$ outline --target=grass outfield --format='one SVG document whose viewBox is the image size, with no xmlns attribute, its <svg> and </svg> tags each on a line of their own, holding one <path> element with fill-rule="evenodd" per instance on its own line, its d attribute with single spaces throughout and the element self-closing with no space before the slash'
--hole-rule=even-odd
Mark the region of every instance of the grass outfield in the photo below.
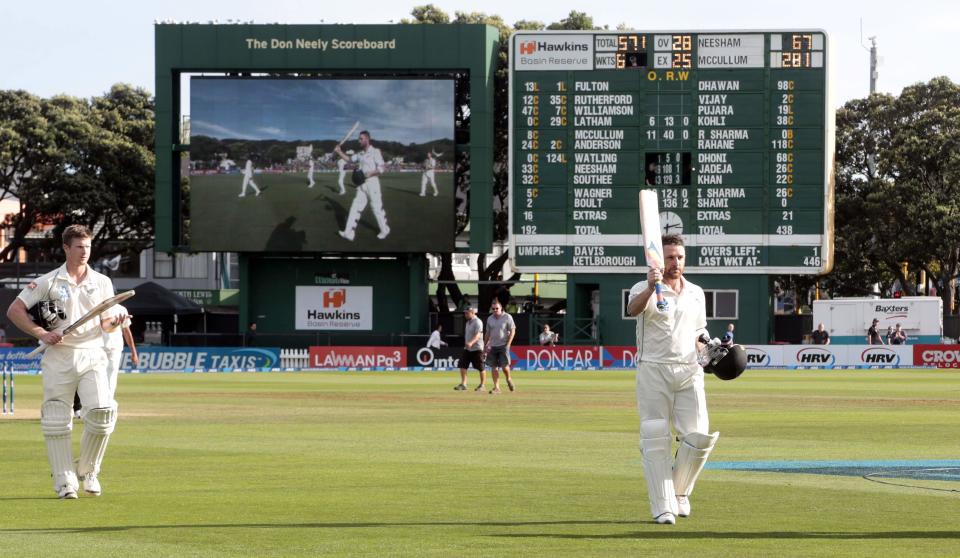
<svg viewBox="0 0 960 558">
<path fill-rule="evenodd" d="M 381 194 L 391 233 L 386 239 L 377 239 L 379 229 L 369 204 L 362 212 L 354 241 L 347 241 L 337 234 L 344 228 L 356 190 L 350 184 L 350 173 L 346 178 L 346 193 L 340 196 L 337 181 L 340 173 L 316 172 L 314 188 L 308 188 L 306 173 L 260 174 L 253 179 L 262 190 L 262 196 L 255 196 L 249 187 L 245 197 L 239 198 L 243 175 L 191 175 L 191 246 L 196 250 L 275 251 L 405 251 L 422 252 L 442 249 L 453 250 L 454 216 L 453 173 L 435 173 L 439 196 L 433 196 L 429 184 L 426 197 L 419 197 L 422 172 L 388 173 L 381 178 Z"/>
<path fill-rule="evenodd" d="M 633 373 L 623 372 L 517 373 L 519 392 L 496 395 L 452 391 L 456 373 L 299 373 L 135 375 L 120 377 L 121 418 L 101 475 L 105 495 L 60 502 L 52 492 L 38 420 L 40 378 L 17 377 L 18 418 L 0 420 L 3 520 L 0 530 L 0 554 L 7 556 L 342 556 L 960 556 L 960 482 L 942 483 L 941 490 L 880 484 L 857 476 L 705 470 L 693 496 L 693 515 L 670 527 L 651 523 L 639 455 Z M 707 379 L 712 425 L 722 433 L 711 461 L 798 460 L 939 460 L 960 458 L 960 371 L 752 371 L 734 383 Z"/>
</svg>

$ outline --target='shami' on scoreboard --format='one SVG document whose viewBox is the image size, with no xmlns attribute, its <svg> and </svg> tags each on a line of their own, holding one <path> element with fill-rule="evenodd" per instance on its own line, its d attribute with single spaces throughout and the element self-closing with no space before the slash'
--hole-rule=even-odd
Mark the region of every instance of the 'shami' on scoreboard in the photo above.
<svg viewBox="0 0 960 558">
<path fill-rule="evenodd" d="M 638 214 L 638 190 L 654 189 L 659 193 L 661 226 L 665 233 L 682 233 L 687 247 L 688 273 L 825 273 L 832 267 L 833 195 L 833 113 L 829 103 L 827 36 L 822 30 L 802 31 L 646 32 L 518 32 L 511 37 L 510 102 L 510 144 L 511 251 L 515 267 L 522 271 L 621 273 L 645 271 Z"/>
</svg>

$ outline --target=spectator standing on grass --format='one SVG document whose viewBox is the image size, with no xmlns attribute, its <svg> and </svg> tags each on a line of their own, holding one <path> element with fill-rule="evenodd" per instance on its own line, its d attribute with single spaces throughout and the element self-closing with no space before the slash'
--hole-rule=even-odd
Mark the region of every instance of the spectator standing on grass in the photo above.
<svg viewBox="0 0 960 558">
<path fill-rule="evenodd" d="M 491 366 L 494 385 L 489 394 L 499 394 L 499 371 L 502 370 L 507 384 L 510 391 L 515 391 L 515 386 L 510 377 L 510 347 L 516 332 L 516 327 L 512 316 L 504 310 L 500 302 L 495 300 L 491 306 L 492 314 L 487 318 L 485 343 L 488 351 L 487 364 Z"/>
<path fill-rule="evenodd" d="M 467 390 L 467 371 L 471 365 L 480 373 L 480 383 L 474 391 L 482 391 L 485 387 L 485 374 L 483 360 L 484 351 L 483 328 L 483 322 L 476 315 L 476 310 L 471 307 L 466 307 L 464 313 L 466 322 L 464 332 L 465 345 L 458 364 L 460 371 L 461 381 L 453 390 L 462 391 Z"/>
</svg>

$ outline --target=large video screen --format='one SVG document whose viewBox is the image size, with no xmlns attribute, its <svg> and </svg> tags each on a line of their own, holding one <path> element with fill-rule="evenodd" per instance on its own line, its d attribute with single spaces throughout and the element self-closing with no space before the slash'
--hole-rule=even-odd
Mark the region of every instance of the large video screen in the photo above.
<svg viewBox="0 0 960 558">
<path fill-rule="evenodd" d="M 338 252 L 407 252 L 450 251 L 454 248 L 455 220 L 454 78 L 347 78 L 197 77 L 190 79 L 189 244 L 195 251 Z"/>
</svg>

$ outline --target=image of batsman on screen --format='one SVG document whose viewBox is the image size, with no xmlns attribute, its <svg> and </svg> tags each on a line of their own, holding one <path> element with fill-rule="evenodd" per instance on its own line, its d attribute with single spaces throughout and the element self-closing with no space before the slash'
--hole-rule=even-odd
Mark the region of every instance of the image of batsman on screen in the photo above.
<svg viewBox="0 0 960 558">
<path fill-rule="evenodd" d="M 381 194 L 381 187 L 379 179 L 385 168 L 385 164 L 381 151 L 372 145 L 370 133 L 365 130 L 359 134 L 360 152 L 351 157 L 342 151 L 340 144 L 335 148 L 335 152 L 342 160 L 357 163 L 357 169 L 353 171 L 351 178 L 353 184 L 356 188 L 356 193 L 350 208 L 344 229 L 337 234 L 351 242 L 355 239 L 357 225 L 363 211 L 369 203 L 379 228 L 378 239 L 385 239 L 390 234 Z"/>
<path fill-rule="evenodd" d="M 110 279 L 88 266 L 93 235 L 86 226 L 72 225 L 63 230 L 62 241 L 66 259 L 64 265 L 37 279 L 35 288 L 26 287 L 8 308 L 7 317 L 22 331 L 40 340 L 42 344 L 36 351 L 44 350 L 41 365 L 43 392 L 40 410 L 40 426 L 44 437 L 53 479 L 53 487 L 60 499 L 77 499 L 80 479 L 86 493 L 96 496 L 102 494 L 98 476 L 109 438 L 116 424 L 117 410 L 107 373 L 108 362 L 102 332 L 112 332 L 129 318 L 122 308 L 104 308 L 111 298 L 116 299 Z M 71 435 L 73 424 L 72 402 L 77 391 L 82 402 L 84 427 L 81 439 L 79 462 L 74 463 Z M 38 305 L 42 324 L 34 323 L 28 310 Z"/>
<path fill-rule="evenodd" d="M 662 524 L 675 524 L 677 516 L 686 518 L 691 512 L 690 496 L 697 480 L 718 437 L 718 432 L 710 433 L 704 386 L 704 371 L 698 362 L 704 346 L 700 339 L 707 334 L 705 297 L 702 289 L 684 278 L 685 250 L 683 239 L 678 235 L 665 235 L 661 240 L 664 251 L 664 265 L 663 270 L 653 267 L 648 271 L 646 280 L 636 283 L 630 290 L 627 309 L 629 315 L 637 318 L 636 330 L 637 358 L 636 393 L 640 422 L 640 446 L 651 512 L 655 522 Z M 662 296 L 668 303 L 666 311 L 658 311 L 655 302 L 655 284 L 662 282 Z M 675 458 L 672 447 L 674 436 L 672 430 L 680 441 Z"/>
</svg>

